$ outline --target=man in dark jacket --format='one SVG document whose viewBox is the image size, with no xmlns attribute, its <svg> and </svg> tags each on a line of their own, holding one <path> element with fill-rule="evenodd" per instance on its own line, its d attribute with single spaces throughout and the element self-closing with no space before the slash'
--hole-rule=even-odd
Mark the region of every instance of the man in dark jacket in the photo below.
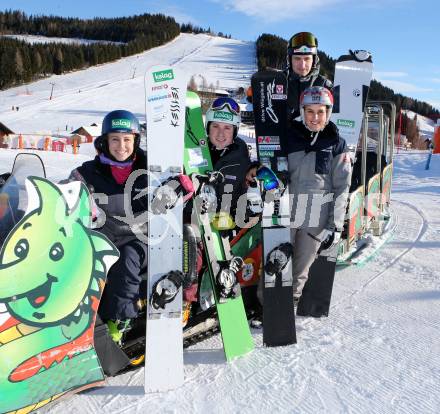
<svg viewBox="0 0 440 414">
<path fill-rule="evenodd" d="M 299 105 L 300 101 L 300 97 L 306 88 L 313 86 L 323 86 L 331 91 L 333 86 L 331 81 L 319 74 L 320 68 L 319 58 L 317 53 L 318 41 L 316 37 L 310 32 L 299 32 L 292 36 L 288 43 L 287 54 L 287 63 L 286 74 L 288 81 L 288 97 L 289 119 L 292 120 L 296 118 L 300 115 L 300 110 Z"/>
</svg>

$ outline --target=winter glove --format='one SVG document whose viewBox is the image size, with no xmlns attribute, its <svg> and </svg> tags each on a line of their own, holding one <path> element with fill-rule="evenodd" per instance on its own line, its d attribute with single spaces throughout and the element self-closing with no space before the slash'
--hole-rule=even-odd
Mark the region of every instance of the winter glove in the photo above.
<svg viewBox="0 0 440 414">
<path fill-rule="evenodd" d="M 325 229 L 320 233 L 319 237 L 321 241 L 320 249 L 319 247 L 318 254 L 323 251 L 330 249 L 334 247 L 339 243 L 341 236 L 341 232 L 337 231 L 333 231 L 326 229 Z"/>
<path fill-rule="evenodd" d="M 258 186 L 250 186 L 247 191 L 247 208 L 248 216 L 250 217 L 254 217 L 262 213 L 263 209 L 263 202 L 260 189 Z"/>
</svg>

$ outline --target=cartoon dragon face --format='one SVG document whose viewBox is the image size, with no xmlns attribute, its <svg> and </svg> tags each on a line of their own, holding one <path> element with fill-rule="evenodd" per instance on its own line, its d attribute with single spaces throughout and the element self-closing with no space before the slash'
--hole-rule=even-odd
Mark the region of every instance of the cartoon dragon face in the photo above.
<svg viewBox="0 0 440 414">
<path fill-rule="evenodd" d="M 68 323 L 80 314 L 80 306 L 88 301 L 88 291 L 93 280 L 92 274 L 95 270 L 96 253 L 94 247 L 94 240 L 98 238 L 95 233 L 88 228 L 90 223 L 90 204 L 85 186 L 81 183 L 79 202 L 70 210 L 61 190 L 49 181 L 35 177 L 29 177 L 28 193 L 32 186 L 37 191 L 40 204 L 38 208 L 27 213 L 13 229 L 6 240 L 0 252 L 0 301 L 5 303 L 10 313 L 17 319 L 31 325 L 41 326 L 53 325 L 62 321 Z"/>
</svg>

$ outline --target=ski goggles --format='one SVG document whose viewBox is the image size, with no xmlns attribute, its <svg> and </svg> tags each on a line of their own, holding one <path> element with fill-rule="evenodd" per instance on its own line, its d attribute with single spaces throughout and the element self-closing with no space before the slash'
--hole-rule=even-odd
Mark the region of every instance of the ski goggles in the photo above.
<svg viewBox="0 0 440 414">
<path fill-rule="evenodd" d="M 316 54 L 317 52 L 318 42 L 316 38 L 312 33 L 308 32 L 300 32 L 293 36 L 290 40 L 288 46 L 288 51 L 289 55 L 297 54 Z"/>
<path fill-rule="evenodd" d="M 211 106 L 212 109 L 216 111 L 218 110 L 222 110 L 224 107 L 228 107 L 230 111 L 238 115 L 240 114 L 240 108 L 237 102 L 231 98 L 227 97 L 221 97 L 214 100 Z"/>
<path fill-rule="evenodd" d="M 275 173 L 269 168 L 265 166 L 261 166 L 257 171 L 256 176 L 257 180 L 261 181 L 263 185 L 264 190 L 268 191 L 271 190 L 275 189 L 279 187 L 279 182 L 277 177 Z"/>
</svg>

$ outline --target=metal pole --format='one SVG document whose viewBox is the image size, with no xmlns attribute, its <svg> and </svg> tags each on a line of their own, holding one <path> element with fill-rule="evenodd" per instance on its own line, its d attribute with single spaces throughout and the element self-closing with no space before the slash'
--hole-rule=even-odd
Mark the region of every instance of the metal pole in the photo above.
<svg viewBox="0 0 440 414">
<path fill-rule="evenodd" d="M 54 87 L 55 85 L 56 84 L 51 82 L 50 84 L 52 85 L 51 91 L 50 95 L 49 100 L 52 100 Z"/>
</svg>

